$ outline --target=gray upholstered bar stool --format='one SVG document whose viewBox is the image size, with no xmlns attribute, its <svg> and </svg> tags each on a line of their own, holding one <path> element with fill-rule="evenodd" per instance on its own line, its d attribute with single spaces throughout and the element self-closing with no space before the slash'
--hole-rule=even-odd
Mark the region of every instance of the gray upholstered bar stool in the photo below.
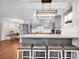
<svg viewBox="0 0 79 59">
<path fill-rule="evenodd" d="M 56 45 L 52 46 L 54 45 L 50 46 L 49 44 L 48 49 L 48 59 L 62 59 L 62 47 L 60 46 L 56 46 L 58 45 L 54 46 Z"/>
<path fill-rule="evenodd" d="M 64 57 L 65 55 L 64 59 L 78 59 L 79 54 L 78 56 L 79 50 L 79 48 L 75 46 L 71 45 L 72 46 L 64 46 L 65 51 L 64 49 L 65 52 Z"/>
<path fill-rule="evenodd" d="M 32 58 L 35 59 L 46 59 L 46 46 L 34 46 L 33 49 L 33 54 Z"/>
<path fill-rule="evenodd" d="M 32 57 L 31 58 L 31 53 L 32 45 L 26 45 L 25 44 L 21 45 L 18 49 L 17 47 L 17 59 L 31 59 Z"/>
<path fill-rule="evenodd" d="M 46 59 L 46 45 L 45 41 L 41 40 L 36 42 L 35 43 L 35 44 L 32 50 L 33 52 L 33 53 L 32 56 L 33 54 L 32 58 L 35 59 Z"/>
</svg>

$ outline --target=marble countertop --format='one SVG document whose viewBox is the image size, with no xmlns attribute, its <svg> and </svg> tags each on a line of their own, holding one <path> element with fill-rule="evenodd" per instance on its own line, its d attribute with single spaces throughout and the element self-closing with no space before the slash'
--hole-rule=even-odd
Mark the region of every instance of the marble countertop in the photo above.
<svg viewBox="0 0 79 59">
<path fill-rule="evenodd" d="M 28 34 L 24 35 L 20 35 L 20 37 L 27 38 L 69 38 L 78 39 L 79 37 L 77 36 L 68 35 L 58 34 Z"/>
</svg>

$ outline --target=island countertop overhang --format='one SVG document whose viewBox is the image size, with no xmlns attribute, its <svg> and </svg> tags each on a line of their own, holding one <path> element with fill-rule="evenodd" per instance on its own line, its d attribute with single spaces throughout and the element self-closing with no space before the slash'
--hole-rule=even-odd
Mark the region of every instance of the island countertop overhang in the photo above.
<svg viewBox="0 0 79 59">
<path fill-rule="evenodd" d="M 78 39 L 79 37 L 77 36 L 67 35 L 59 34 L 28 34 L 24 35 L 20 35 L 19 37 L 24 38 L 65 38 Z"/>
</svg>

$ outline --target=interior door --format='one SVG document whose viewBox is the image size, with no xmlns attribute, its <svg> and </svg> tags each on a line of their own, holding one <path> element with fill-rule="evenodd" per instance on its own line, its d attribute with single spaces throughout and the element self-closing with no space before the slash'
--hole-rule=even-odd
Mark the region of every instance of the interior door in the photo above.
<svg viewBox="0 0 79 59">
<path fill-rule="evenodd" d="M 1 26 L 0 28 L 0 41 L 1 39 Z"/>
</svg>

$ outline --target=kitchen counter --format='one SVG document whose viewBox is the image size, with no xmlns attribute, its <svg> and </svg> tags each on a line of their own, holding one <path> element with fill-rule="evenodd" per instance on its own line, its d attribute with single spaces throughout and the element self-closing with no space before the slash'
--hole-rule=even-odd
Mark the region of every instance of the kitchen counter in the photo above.
<svg viewBox="0 0 79 59">
<path fill-rule="evenodd" d="M 27 34 L 25 35 L 20 35 L 20 39 L 21 37 L 20 41 L 21 43 L 29 45 L 35 44 L 36 45 L 46 45 L 44 44 L 53 45 L 72 45 L 72 40 L 77 40 L 79 37 L 75 36 L 68 35 L 56 34 Z"/>
<path fill-rule="evenodd" d="M 77 36 L 68 35 L 58 34 L 28 34 L 24 35 L 20 35 L 20 37 L 25 38 L 67 38 L 78 39 L 79 37 Z"/>
</svg>

